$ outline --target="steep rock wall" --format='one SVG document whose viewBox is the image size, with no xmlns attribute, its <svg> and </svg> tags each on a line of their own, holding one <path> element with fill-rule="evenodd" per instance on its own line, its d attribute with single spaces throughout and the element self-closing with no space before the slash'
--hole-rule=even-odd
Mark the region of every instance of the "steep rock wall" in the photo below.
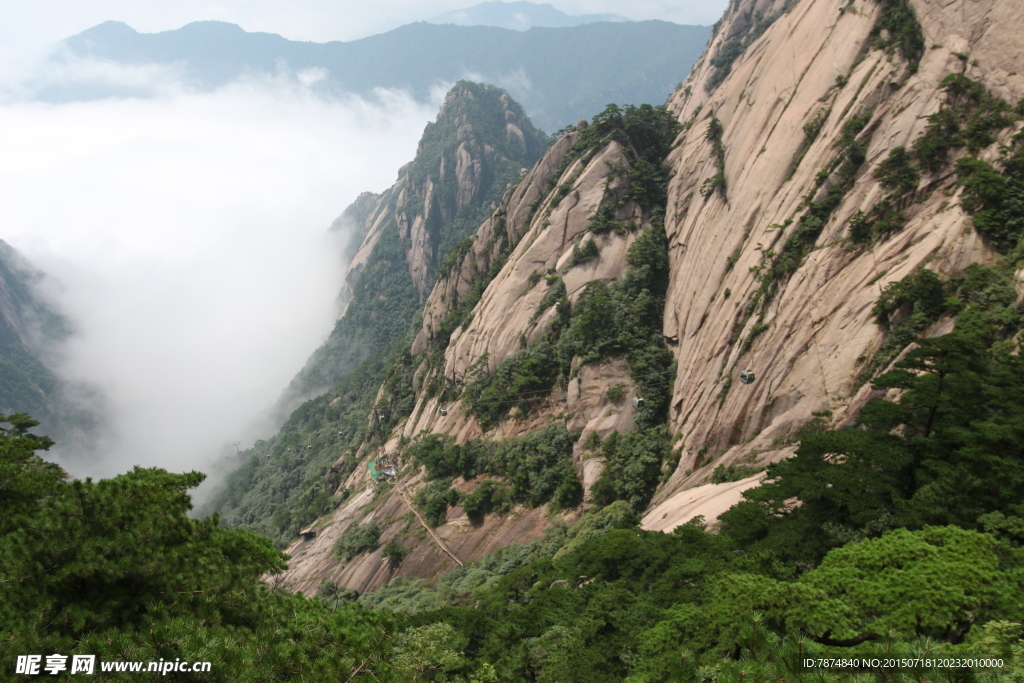
<svg viewBox="0 0 1024 683">
<path fill-rule="evenodd" d="M 1020 4 L 1002 0 L 975 2 L 910 2 L 923 32 L 925 50 L 915 73 L 900 53 L 877 47 L 889 34 L 875 30 L 882 7 L 876 1 L 802 0 L 785 12 L 732 65 L 731 73 L 713 89 L 717 68 L 705 57 L 668 104 L 689 127 L 677 139 L 666 224 L 673 272 L 663 331 L 680 359 L 670 416 L 672 431 L 683 434 L 678 470 L 653 504 L 706 479 L 714 465 L 746 458 L 762 462 L 786 456 L 785 440 L 816 411 L 831 411 L 834 424 L 855 414 L 869 389 L 858 375 L 879 344 L 882 336 L 870 313 L 883 287 L 923 266 L 948 274 L 992 257 L 957 201 L 958 191 L 948 172 L 923 177 L 905 228 L 864 248 L 853 248 L 848 241 L 850 219 L 859 211 L 868 212 L 886 193 L 871 173 L 894 146 L 911 145 L 943 102 L 942 79 L 962 71 L 1015 103 L 1024 91 L 1015 56 L 1022 54 L 1024 16 Z M 780 282 L 771 301 L 755 301 L 760 276 L 798 228 L 810 197 L 820 200 L 833 178 L 820 188 L 816 177 L 836 155 L 845 127 L 858 114 L 868 119 L 856 139 L 866 147 L 866 157 L 850 187 L 795 272 Z M 713 119 L 720 120 L 726 190 L 702 196 L 701 185 L 719 169 L 707 131 Z M 707 54 L 714 55 L 753 3 L 740 3 L 728 13 Z M 735 381 L 746 367 L 756 372 L 757 380 L 748 386 Z M 760 3 L 766 16 L 781 9 L 780 3 Z M 811 142 L 804 128 L 809 124 L 821 129 Z"/>
</svg>

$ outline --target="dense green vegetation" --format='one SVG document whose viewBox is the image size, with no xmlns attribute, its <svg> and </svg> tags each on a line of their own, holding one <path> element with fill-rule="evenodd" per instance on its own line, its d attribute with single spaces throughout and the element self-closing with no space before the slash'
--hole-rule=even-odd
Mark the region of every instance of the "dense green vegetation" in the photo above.
<svg viewBox="0 0 1024 683">
<path fill-rule="evenodd" d="M 464 633 L 474 657 L 494 664 L 501 681 L 801 680 L 796 654 L 837 657 L 896 651 L 1024 653 L 1018 616 L 1024 608 L 1024 474 L 1020 449 L 1024 439 L 1024 364 L 1004 339 L 1020 327 L 1019 316 L 972 312 L 984 302 L 1006 302 L 1005 282 L 977 266 L 938 290 L 921 274 L 886 293 L 875 310 L 880 320 L 893 321 L 914 301 L 962 308 L 957 329 L 946 336 L 925 340 L 875 386 L 905 391 L 897 401 L 871 400 L 854 426 L 836 431 L 805 430 L 796 457 L 770 466 L 766 484 L 747 492 L 745 501 L 723 515 L 720 535 L 707 534 L 699 519 L 669 535 L 636 531 L 628 503 L 614 503 L 570 528 L 553 527 L 531 545 L 511 546 L 477 564 L 445 575 L 434 584 L 403 579 L 361 600 L 368 605 L 416 614 L 417 623 L 446 622 Z M 937 679 L 956 681 L 1011 681 L 1024 674 L 1019 660 L 1005 669 Z M 914 669 L 887 673 L 889 681 L 934 680 L 939 671 Z M 808 681 L 854 681 L 853 673 L 818 673 Z"/>
<path fill-rule="evenodd" d="M 911 73 L 916 73 L 925 49 L 925 44 L 922 29 L 909 2 L 905 0 L 875 0 L 881 7 L 881 12 L 870 35 L 873 47 L 886 50 L 890 54 L 897 50 L 908 64 Z"/>
<path fill-rule="evenodd" d="M 749 465 L 739 464 L 732 464 L 728 465 L 718 465 L 713 472 L 709 482 L 716 484 L 738 481 L 751 476 L 761 471 L 764 468 Z"/>
<path fill-rule="evenodd" d="M 1000 162 L 1001 170 L 983 161 L 966 158 L 957 161 L 956 170 L 959 176 L 959 183 L 963 186 L 962 205 L 966 211 L 972 215 L 975 229 L 988 238 L 996 249 L 1009 255 L 1012 261 L 1019 263 L 1024 256 L 1021 240 L 1024 236 L 1024 146 L 1018 136 L 1015 146 L 1007 150 Z"/>
<path fill-rule="evenodd" d="M 913 157 L 927 172 L 935 172 L 948 163 L 950 151 L 959 148 L 966 148 L 972 155 L 995 142 L 995 134 L 1012 123 L 1017 116 L 1009 104 L 988 92 L 984 85 L 971 79 L 963 74 L 951 74 L 942 79 L 947 101 L 939 111 L 929 117 L 929 123 L 923 134 L 913 144 Z"/>
<path fill-rule="evenodd" d="M 859 380 L 866 382 L 881 368 L 886 366 L 904 349 L 927 331 L 944 316 L 968 313 L 1002 325 L 1013 325 L 1020 315 L 1013 306 L 1017 297 L 1012 271 L 1005 267 L 990 267 L 973 264 L 962 272 L 943 282 L 933 271 L 924 268 L 888 285 L 881 294 L 872 311 L 876 321 L 885 334 L 883 343 L 861 370 Z"/>
<path fill-rule="evenodd" d="M 795 457 L 769 467 L 769 482 L 749 495 L 750 501 L 737 506 L 722 518 L 728 530 L 753 548 L 769 548 L 783 564 L 796 568 L 815 565 L 827 551 L 851 540 L 876 535 L 885 529 L 950 524 L 982 532 L 991 513 L 1018 515 L 1024 510 L 1024 484 L 1018 447 L 1012 445 L 1023 426 L 1019 415 L 1024 384 L 1015 377 L 1022 363 L 1000 339 L 1006 323 L 993 316 L 964 313 L 953 332 L 938 338 L 921 339 L 894 371 L 875 379 L 875 386 L 905 391 L 896 403 L 874 399 L 860 412 L 859 427 L 805 437 Z M 794 495 L 803 502 L 798 508 L 786 509 Z"/>
<path fill-rule="evenodd" d="M 347 528 L 337 540 L 334 547 L 335 554 L 347 561 L 364 552 L 371 552 L 379 547 L 378 540 L 382 531 L 373 521 L 365 524 L 353 525 Z"/>
<path fill-rule="evenodd" d="M 563 170 L 579 157 L 587 162 L 610 142 L 616 140 L 621 146 L 628 164 L 612 168 L 608 178 L 610 184 L 619 179 L 624 182 L 615 183 L 615 191 L 606 193 L 589 228 L 591 232 L 598 235 L 611 231 L 624 232 L 634 228 L 617 219 L 618 211 L 633 201 L 656 222 L 663 216 L 666 202 L 669 170 L 665 162 L 674 140 L 681 127 L 673 115 L 663 106 L 654 107 L 648 104 L 622 107 L 611 104 L 588 124 L 579 128 L 577 137 L 562 163 Z"/>
<path fill-rule="evenodd" d="M 574 247 L 570 266 L 576 266 L 585 263 L 599 256 L 601 250 L 592 238 L 588 238 Z"/>
<path fill-rule="evenodd" d="M 518 409 L 519 414 L 525 414 L 531 406 L 542 400 L 549 394 L 559 374 L 560 366 L 557 347 L 545 337 L 528 348 L 510 355 L 501 361 L 493 371 L 487 372 L 483 365 L 477 367 L 480 377 L 468 385 L 463 396 L 468 401 L 482 428 L 491 429 L 514 409 Z"/>
<path fill-rule="evenodd" d="M 605 468 L 591 490 L 595 504 L 606 505 L 618 500 L 626 501 L 635 512 L 640 513 L 646 508 L 658 485 L 662 480 L 662 472 L 669 472 L 669 468 L 662 468 L 667 460 L 671 445 L 670 437 L 665 426 L 658 426 L 622 434 L 615 432 L 603 443 L 601 451 L 606 460 Z"/>
<path fill-rule="evenodd" d="M 728 514 L 722 535 L 708 534 L 698 519 L 667 534 L 636 530 L 637 518 L 626 502 L 614 503 L 568 527 L 553 526 L 531 544 L 508 546 L 476 563 L 446 574 L 433 584 L 403 578 L 353 603 L 351 594 L 325 582 L 316 600 L 280 593 L 259 579 L 284 567 L 283 556 L 254 534 L 188 518 L 188 492 L 203 476 L 142 469 L 105 481 L 72 481 L 33 453 L 51 442 L 26 432 L 35 423 L 23 416 L 0 418 L 0 506 L 0 611 L 4 631 L 0 647 L 5 666 L 24 653 L 91 653 L 107 660 L 212 661 L 210 673 L 169 674 L 167 680 L 322 680 L 326 672 L 349 680 L 410 681 L 782 681 L 944 680 L 983 683 L 1017 681 L 1024 677 L 1022 628 L 1010 620 L 1024 611 L 1024 476 L 1018 471 L 1020 434 L 1024 434 L 1022 361 L 997 342 L 998 330 L 986 322 L 968 322 L 962 332 L 928 341 L 881 385 L 907 388 L 900 402 L 872 401 L 857 427 L 806 437 L 796 458 L 772 466 L 771 481 Z M 922 653 L 934 656 L 963 653 L 1006 658 L 1003 669 L 960 674 L 914 666 L 879 678 L 835 671 L 806 673 L 799 668 L 802 657 Z"/>
<path fill-rule="evenodd" d="M 951 74 L 942 81 L 947 101 L 939 111 L 929 117 L 929 124 L 924 132 L 913 144 L 912 158 L 922 172 L 933 173 L 947 166 L 954 150 L 966 149 L 968 155 L 957 160 L 955 166 L 958 182 L 966 188 L 960 204 L 973 216 L 976 229 L 990 239 L 994 247 L 1005 254 L 1013 250 L 1022 234 L 1020 201 L 1024 180 L 1022 143 L 1020 135 L 1015 136 L 1010 144 L 1004 147 L 997 167 L 976 158 L 980 151 L 995 143 L 999 132 L 1011 126 L 1022 117 L 1021 106 L 1014 109 L 1005 101 L 993 95 L 981 84 L 961 74 Z"/>
<path fill-rule="evenodd" d="M 204 479 L 200 473 L 173 474 L 157 469 L 138 469 L 105 481 L 67 481 L 62 471 L 33 454 L 52 443 L 25 431 L 36 423 L 21 415 L 0 419 L 0 514 L 0 655 L 6 678 L 12 675 L 18 654 L 96 654 L 100 660 L 211 661 L 212 671 L 204 674 L 171 673 L 164 679 L 218 681 L 317 680 L 326 671 L 344 672 L 352 680 L 375 679 L 374 674 L 400 670 L 388 658 L 393 622 L 387 615 L 370 613 L 351 605 L 331 611 L 324 604 L 269 589 L 259 577 L 282 570 L 285 558 L 265 539 L 243 530 L 221 528 L 216 517 L 201 521 L 186 516 L 191 506 L 187 491 Z M 159 674 L 108 674 L 110 680 L 158 680 Z"/>
<path fill-rule="evenodd" d="M 588 227 L 593 234 L 598 235 L 613 231 L 622 234 L 636 228 L 625 221 L 617 220 L 618 212 L 630 202 L 635 202 L 653 221 L 664 215 L 669 170 L 664 162 L 678 133 L 683 128 L 664 105 L 654 106 L 648 104 L 619 106 L 611 103 L 589 122 L 581 121 L 579 126 L 570 126 L 563 130 L 576 133 L 572 145 L 563 158 L 559 169 L 552 178 L 559 178 L 568 167 L 580 159 L 585 166 L 612 141 L 619 143 L 627 163 L 613 165 L 608 175 L 608 187 L 614 187 L 613 191 L 605 193 L 595 217 Z M 553 196 L 555 206 L 570 188 L 564 183 Z M 541 196 L 535 208 L 544 200 Z"/>
<path fill-rule="evenodd" d="M 461 498 L 449 492 L 450 476 L 460 476 L 470 480 L 481 475 L 501 476 L 505 482 L 483 481 L 478 489 L 465 499 L 466 511 L 472 518 L 496 510 L 508 512 L 512 504 L 519 503 L 534 507 L 550 502 L 556 508 L 574 507 L 582 500 L 582 488 L 572 467 L 572 446 L 578 435 L 569 433 L 563 423 L 554 423 L 527 436 L 502 440 L 472 439 L 460 446 L 439 435 L 429 435 L 409 449 L 414 462 L 425 467 L 432 481 L 418 493 L 417 502 L 427 514 L 434 512 L 434 520 L 441 524 L 448 505 L 456 505 Z"/>
<path fill-rule="evenodd" d="M 957 159 L 953 167 L 958 183 L 965 188 L 961 201 L 963 208 L 973 216 L 975 228 L 989 239 L 994 248 L 1006 254 L 1013 252 L 1024 230 L 1024 211 L 1020 208 L 1024 190 L 1024 154 L 1019 136 L 1006 146 L 996 166 L 977 158 L 981 151 L 996 142 L 998 133 L 1020 119 L 1020 114 L 1005 101 L 993 95 L 981 84 L 962 74 L 951 74 L 942 80 L 946 101 L 940 110 L 930 116 L 928 125 L 909 150 L 901 146 L 891 149 L 887 157 L 875 169 L 874 176 L 889 193 L 866 214 L 859 213 L 850 221 L 850 240 L 856 244 L 863 244 L 901 230 L 908 220 L 905 210 L 930 189 L 917 190 L 921 177 L 948 169 L 953 154 L 966 150 L 967 155 Z M 1015 253 L 1010 257 L 1019 261 L 1020 255 Z"/>
<path fill-rule="evenodd" d="M 450 487 L 451 479 L 440 479 L 429 483 L 417 491 L 414 501 L 421 511 L 428 524 L 434 528 L 445 523 L 448 508 L 457 505 L 461 497 L 458 491 Z"/>
</svg>

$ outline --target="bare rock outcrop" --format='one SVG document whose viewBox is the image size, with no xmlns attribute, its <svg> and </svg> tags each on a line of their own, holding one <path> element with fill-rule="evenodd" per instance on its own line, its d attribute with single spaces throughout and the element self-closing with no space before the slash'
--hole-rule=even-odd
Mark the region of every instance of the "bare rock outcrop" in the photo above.
<svg viewBox="0 0 1024 683">
<path fill-rule="evenodd" d="M 817 411 L 831 411 L 836 422 L 844 419 L 865 378 L 858 375 L 881 341 L 870 311 L 883 287 L 923 266 L 950 274 L 990 255 L 958 203 L 952 177 L 924 177 L 904 229 L 866 248 L 851 249 L 847 240 L 849 221 L 859 211 L 868 212 L 885 193 L 871 172 L 893 147 L 912 144 L 943 100 L 942 78 L 961 71 L 1015 102 L 1024 91 L 1024 81 L 1007 55 L 1021 55 L 1022 11 L 1018 3 L 999 0 L 971 3 L 911 1 L 927 46 L 915 72 L 896 50 L 885 51 L 872 42 L 881 5 L 871 1 L 801 0 L 749 45 L 718 87 L 709 87 L 718 69 L 704 58 L 668 104 L 687 127 L 670 159 L 673 170 L 666 224 L 673 272 L 663 330 L 680 359 L 670 417 L 672 431 L 683 434 L 678 470 L 653 504 L 708 477 L 708 462 L 731 462 L 754 453 L 763 463 L 787 454 L 777 445 Z M 770 300 L 758 299 L 766 266 L 798 228 L 811 191 L 818 187 L 817 174 L 828 166 L 853 115 L 868 119 L 857 139 L 866 146 L 866 158 L 852 185 L 797 270 L 778 285 Z M 711 56 L 728 37 L 743 34 L 738 25 L 756 3 L 739 3 L 728 15 L 709 48 Z M 720 122 L 724 161 L 714 157 L 707 132 L 712 119 Z M 701 185 L 719 169 L 723 170 L 727 190 L 702 196 Z M 748 367 L 758 378 L 748 386 L 734 381 Z M 812 140 L 804 127 L 812 123 L 819 130 Z M 765 17 L 775 10 L 772 3 L 762 3 Z"/>
</svg>

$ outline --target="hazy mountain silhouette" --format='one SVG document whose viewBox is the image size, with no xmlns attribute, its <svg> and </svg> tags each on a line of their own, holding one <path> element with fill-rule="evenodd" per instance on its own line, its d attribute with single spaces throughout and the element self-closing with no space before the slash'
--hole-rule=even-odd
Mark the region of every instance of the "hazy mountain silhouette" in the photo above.
<svg viewBox="0 0 1024 683">
<path fill-rule="evenodd" d="M 608 13 L 604 14 L 570 15 L 559 10 L 550 4 L 542 4 L 527 2 L 522 0 L 515 2 L 503 2 L 499 0 L 492 0 L 464 9 L 446 12 L 430 19 L 429 23 L 440 24 L 454 24 L 464 26 L 484 25 L 523 31 L 533 27 L 566 27 L 598 22 L 622 22 L 631 20 L 621 15 Z"/>
<path fill-rule="evenodd" d="M 324 77 L 317 85 L 327 91 L 366 94 L 379 87 L 408 89 L 418 99 L 425 99 L 433 87 L 466 77 L 499 85 L 520 101 L 535 124 L 549 132 L 601 111 L 607 103 L 663 103 L 703 50 L 711 28 L 679 25 L 660 21 L 594 23 L 564 28 L 534 28 L 524 31 L 482 26 L 435 25 L 423 22 L 407 25 L 386 33 L 348 42 L 315 43 L 291 41 L 275 34 L 250 33 L 233 24 L 209 21 L 192 23 L 176 30 L 150 34 L 140 33 L 123 23 L 108 21 L 68 39 L 59 59 L 97 58 L 127 65 L 164 65 L 177 67 L 190 86 L 210 90 L 246 74 L 295 74 L 307 69 L 321 69 Z M 97 80 L 64 80 L 38 86 L 37 99 L 54 102 L 146 94 L 139 85 Z"/>
</svg>

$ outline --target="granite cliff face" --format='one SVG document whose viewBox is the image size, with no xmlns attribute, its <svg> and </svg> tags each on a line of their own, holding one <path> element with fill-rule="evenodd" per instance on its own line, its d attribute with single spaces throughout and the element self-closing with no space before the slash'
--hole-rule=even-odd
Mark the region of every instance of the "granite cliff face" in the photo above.
<svg viewBox="0 0 1024 683">
<path fill-rule="evenodd" d="M 377 588 L 396 574 L 424 577 L 479 557 L 499 545 L 532 537 L 554 518 L 576 515 L 520 506 L 475 526 L 460 507 L 451 507 L 436 539 L 416 534 L 406 491 L 416 491 L 426 475 L 407 455 L 409 446 L 430 433 L 446 435 L 455 443 L 529 434 L 556 423 L 577 434 L 571 464 L 588 497 L 608 463 L 590 444 L 643 425 L 650 407 L 629 401 L 657 391 L 658 381 L 640 379 L 629 353 L 613 353 L 597 360 L 577 352 L 564 372 L 510 415 L 486 420 L 473 384 L 501 374 L 505 359 L 537 359 L 524 353 L 553 338 L 581 307 L 591 306 L 597 282 L 617 287 L 641 268 L 631 248 L 645 235 L 664 232 L 668 255 L 668 280 L 659 332 L 677 367 L 666 361 L 667 427 L 673 444 L 643 518 L 645 528 L 667 530 L 700 514 L 710 522 L 759 480 L 759 475 L 723 484 L 707 483 L 718 464 L 762 465 L 791 455 L 797 430 L 815 418 L 823 428 L 851 421 L 871 393 L 870 381 L 899 355 L 879 355 L 885 335 L 871 311 L 885 287 L 925 267 L 945 277 L 1000 258 L 990 241 L 974 230 L 952 162 L 967 151 L 950 145 L 942 160 L 898 186 L 890 174 L 943 110 L 957 106 L 971 87 L 1016 104 L 1024 93 L 1024 77 L 1016 73 L 1024 50 L 1024 8 L 1010 0 L 951 2 L 920 0 L 742 0 L 732 3 L 695 68 L 667 104 L 681 126 L 667 158 L 667 196 L 654 208 L 635 191 L 646 167 L 627 135 L 593 136 L 599 122 L 581 122 L 550 149 L 443 267 L 424 304 L 421 327 L 409 349 L 413 406 L 376 448 L 355 453 L 357 459 L 386 454 L 399 462 L 394 488 L 374 489 L 363 466 L 338 487 L 359 493 L 314 525 L 315 538 L 295 542 L 285 584 L 308 592 L 326 578 L 362 591 Z M 381 543 L 400 538 L 412 551 L 399 568 L 392 568 L 376 550 L 343 563 L 331 556 L 331 546 L 349 524 L 370 521 L 382 529 Z M 970 151 L 977 159 L 993 161 L 1021 125 L 1008 120 Z M 954 322 L 941 319 L 923 334 L 943 334 Z M 454 478 L 454 489 L 472 492 L 480 483 Z"/>
<path fill-rule="evenodd" d="M 351 231 L 355 239 L 340 301 L 349 308 L 324 345 L 315 352 L 281 399 L 285 415 L 311 396 L 318 395 L 353 370 L 368 357 L 386 348 L 405 326 L 426 295 L 442 256 L 475 230 L 507 189 L 546 149 L 545 136 L 530 124 L 521 107 L 502 91 L 494 87 L 461 81 L 448 93 L 436 120 L 426 126 L 415 160 L 401 169 L 396 183 L 382 194 L 363 193 L 331 227 Z"/>
<path fill-rule="evenodd" d="M 668 104 L 681 121 L 691 122 L 669 160 L 673 169 L 666 223 L 673 272 L 663 329 L 679 360 L 670 417 L 671 431 L 681 434 L 679 469 L 655 499 L 655 504 L 707 478 L 714 464 L 752 458 L 761 462 L 786 456 L 792 449 L 779 447 L 816 412 L 831 411 L 832 425 L 854 417 L 871 390 L 864 372 L 883 340 L 870 310 L 885 287 L 924 266 L 945 276 L 961 271 L 972 262 L 993 260 L 994 252 L 973 229 L 949 165 L 922 176 L 900 204 L 906 224 L 863 246 L 850 245 L 851 224 L 883 203 L 890 193 L 874 172 L 895 147 L 910 148 L 929 125 L 929 117 L 950 101 L 942 80 L 961 73 L 1014 104 L 1024 93 L 1017 57 L 1024 52 L 1024 7 L 1007 1 L 957 2 L 908 1 L 922 34 L 917 45 L 900 46 L 897 26 L 887 25 L 885 13 L 900 2 L 802 0 L 783 12 L 783 2 L 742 3 L 727 14 L 707 53 L 712 56 L 750 24 L 749 11 L 766 17 L 782 12 L 768 30 L 749 45 L 717 89 L 709 88 L 719 70 L 706 55 Z M 813 201 L 821 202 L 843 173 L 833 163 L 853 130 L 864 157 L 795 268 L 767 289 L 763 284 L 774 261 L 791 249 Z M 721 169 L 726 186 L 703 198 L 699 189 Z M 708 130 L 713 120 L 720 121 L 722 158 L 715 156 Z M 739 373 L 749 367 L 758 377 L 752 386 L 737 383 Z M 989 160 L 998 156 L 998 142 L 979 152 Z M 999 142 L 1007 142 L 1017 127 L 1000 130 Z"/>
</svg>

